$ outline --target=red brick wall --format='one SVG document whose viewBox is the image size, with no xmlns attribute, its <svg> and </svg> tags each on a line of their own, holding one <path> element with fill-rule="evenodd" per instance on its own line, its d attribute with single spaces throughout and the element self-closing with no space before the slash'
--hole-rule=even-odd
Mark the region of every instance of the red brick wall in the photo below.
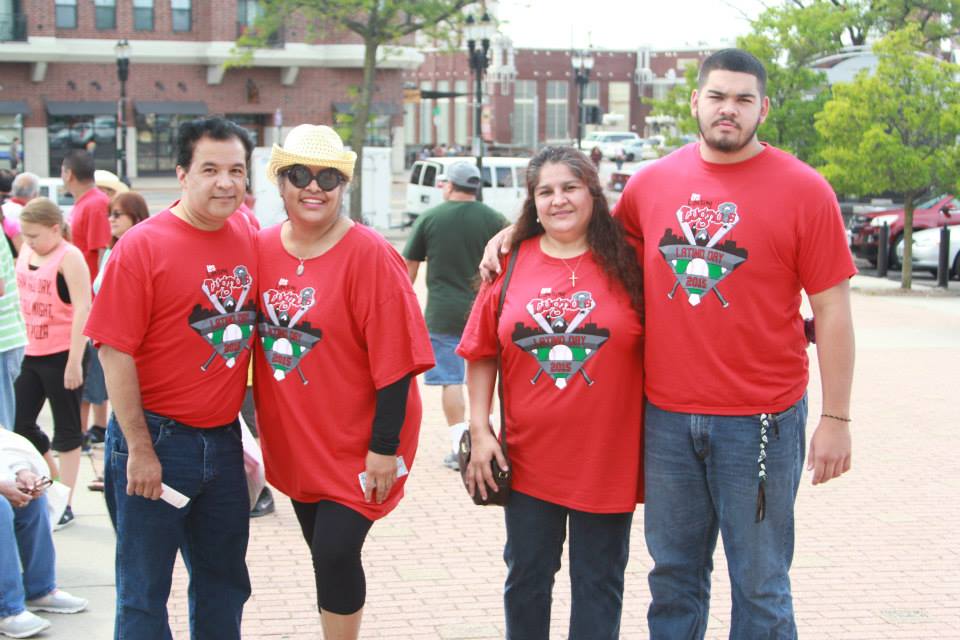
<svg viewBox="0 0 960 640">
<path fill-rule="evenodd" d="M 227 70 L 221 85 L 208 85 L 206 81 L 206 67 L 197 65 L 131 65 L 127 91 L 129 106 L 127 121 L 133 122 L 133 101 L 204 101 L 211 113 L 254 113 L 271 114 L 280 106 L 283 110 L 285 124 L 331 122 L 333 102 L 350 101 L 350 87 L 361 82 L 362 74 L 360 69 L 302 68 L 294 86 L 283 86 L 280 81 L 281 70 L 276 68 L 248 68 Z M 27 101 L 33 113 L 24 120 L 25 127 L 46 126 L 45 101 L 111 101 L 118 99 L 120 90 L 115 64 L 49 64 L 45 81 L 39 84 L 30 81 L 30 64 L 10 64 L 5 66 L 4 93 Z M 401 103 L 401 83 L 398 71 L 380 70 L 374 102 Z M 249 102 L 247 90 L 247 79 L 252 79 L 258 89 L 259 102 Z M 91 83 L 95 81 L 101 86 L 99 92 Z M 71 80 L 76 88 L 68 85 Z"/>
</svg>

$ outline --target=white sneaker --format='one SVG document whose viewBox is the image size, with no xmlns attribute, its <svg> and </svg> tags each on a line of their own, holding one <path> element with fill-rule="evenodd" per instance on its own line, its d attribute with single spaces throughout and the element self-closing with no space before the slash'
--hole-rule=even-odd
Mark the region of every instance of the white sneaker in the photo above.
<svg viewBox="0 0 960 640">
<path fill-rule="evenodd" d="M 70 614 L 77 613 L 86 609 L 88 605 L 88 601 L 82 598 L 76 597 L 62 590 L 57 589 L 43 597 L 27 601 L 27 608 L 31 611 L 43 611 L 55 613 Z"/>
<path fill-rule="evenodd" d="M 449 426 L 449 434 L 451 446 L 451 453 L 455 455 L 459 452 L 459 446 L 462 434 L 469 429 L 467 422 L 462 422 Z"/>
<path fill-rule="evenodd" d="M 50 622 L 26 610 L 16 615 L 0 619 L 0 635 L 15 638 L 29 638 L 50 627 Z"/>
</svg>

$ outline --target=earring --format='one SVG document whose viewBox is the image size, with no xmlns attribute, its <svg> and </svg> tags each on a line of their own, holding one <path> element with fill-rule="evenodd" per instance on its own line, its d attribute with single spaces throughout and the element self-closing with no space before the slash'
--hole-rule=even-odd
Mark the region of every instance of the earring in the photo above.
<svg viewBox="0 0 960 640">
<path fill-rule="evenodd" d="M 535 221 L 537 225 L 541 224 L 539 217 L 536 217 Z"/>
</svg>

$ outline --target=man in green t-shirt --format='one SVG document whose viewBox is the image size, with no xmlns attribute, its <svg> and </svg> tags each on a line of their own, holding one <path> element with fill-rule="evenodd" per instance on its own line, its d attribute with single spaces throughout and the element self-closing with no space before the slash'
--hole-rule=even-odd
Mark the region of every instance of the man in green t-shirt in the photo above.
<svg viewBox="0 0 960 640">
<path fill-rule="evenodd" d="M 442 187 L 444 202 L 419 216 L 403 252 L 411 280 L 415 282 L 421 261 L 428 260 L 427 281 L 428 297 L 425 316 L 437 365 L 425 373 L 425 384 L 442 386 L 442 405 L 450 431 L 452 450 L 444 459 L 444 465 L 458 470 L 455 452 L 462 432 L 466 430 L 464 392 L 464 362 L 454 351 L 459 341 L 476 293 L 477 269 L 486 242 L 509 223 L 503 216 L 484 204 L 476 201 L 476 194 L 481 178 L 478 168 L 469 162 L 458 162 L 447 167 L 446 180 Z"/>
</svg>

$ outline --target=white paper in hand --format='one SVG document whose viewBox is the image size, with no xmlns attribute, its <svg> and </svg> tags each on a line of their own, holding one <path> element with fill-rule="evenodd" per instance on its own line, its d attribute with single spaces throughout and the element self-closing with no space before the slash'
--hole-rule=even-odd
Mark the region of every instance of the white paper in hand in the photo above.
<svg viewBox="0 0 960 640">
<path fill-rule="evenodd" d="M 162 488 L 161 499 L 173 506 L 179 509 L 184 507 L 189 503 L 189 498 L 183 494 L 164 483 L 160 484 Z"/>
</svg>

